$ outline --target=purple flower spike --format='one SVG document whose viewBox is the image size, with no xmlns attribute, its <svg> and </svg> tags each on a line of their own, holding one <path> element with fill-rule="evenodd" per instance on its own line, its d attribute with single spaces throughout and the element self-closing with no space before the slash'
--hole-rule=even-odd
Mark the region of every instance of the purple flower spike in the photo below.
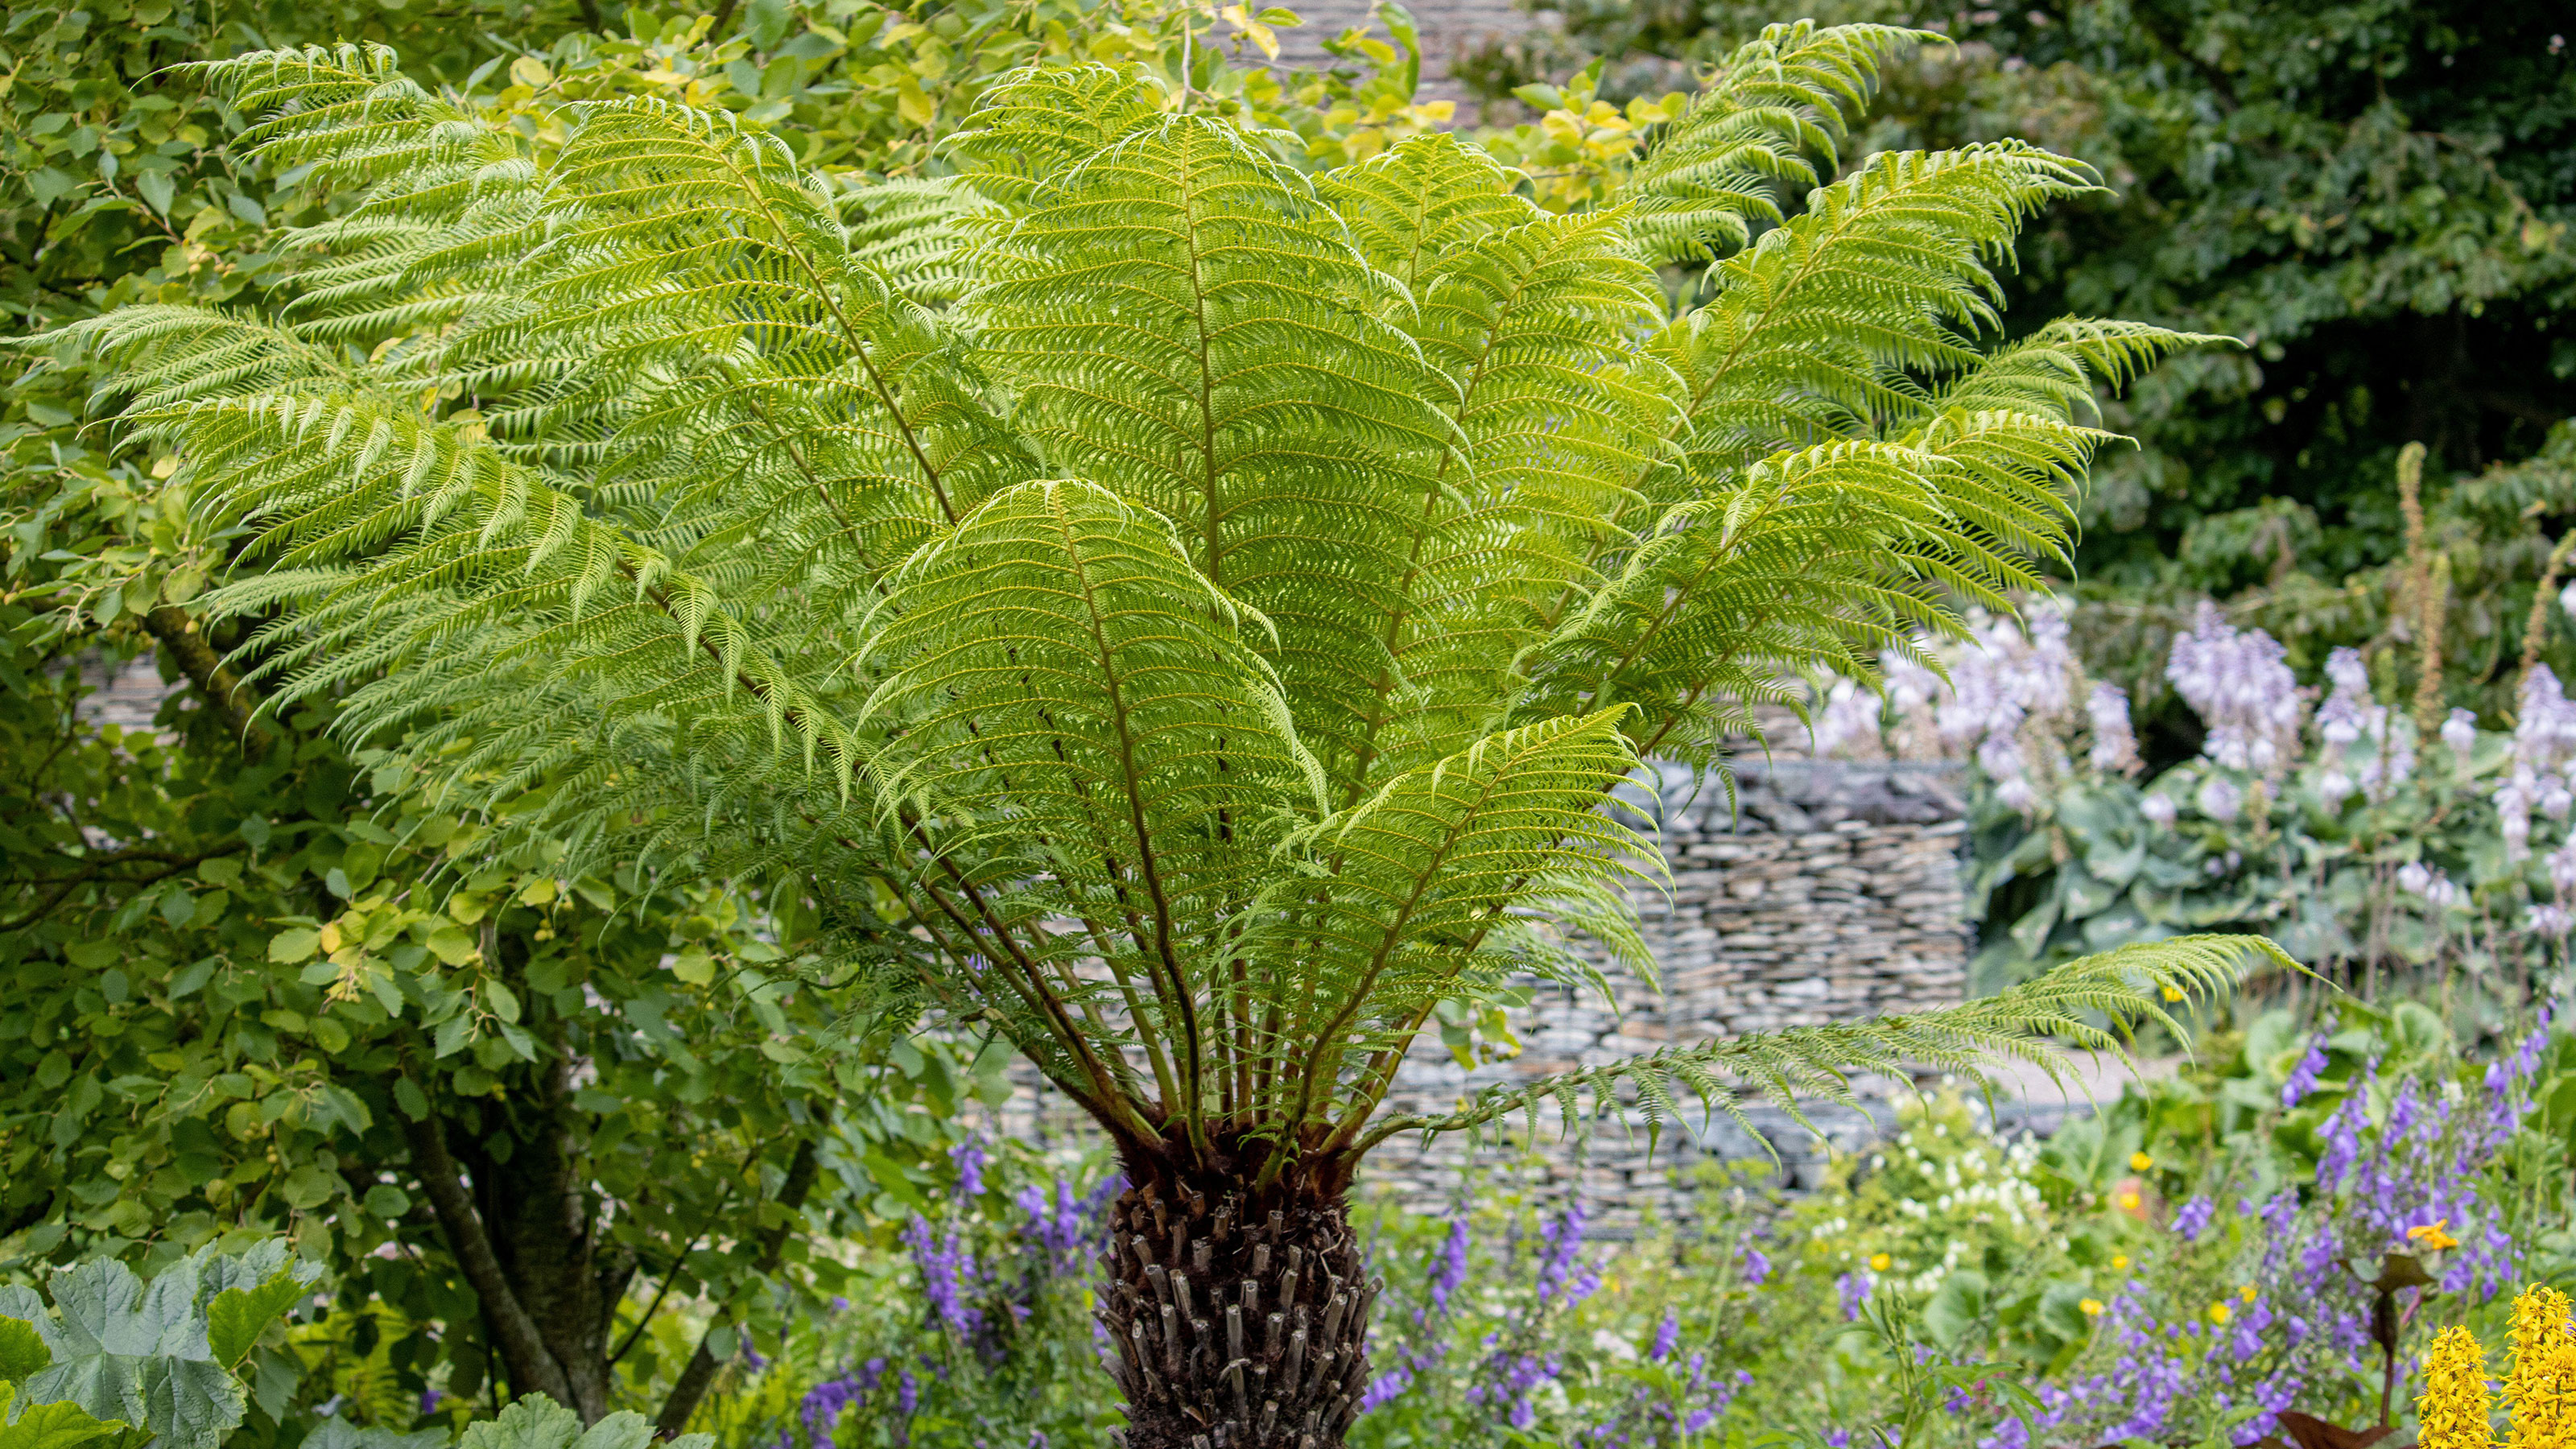
<svg viewBox="0 0 2576 1449">
<path fill-rule="evenodd" d="M 1676 1311 L 1668 1310 L 1657 1330 L 1648 1354 L 1649 1359 L 1659 1363 L 1670 1357 L 1677 1345 L 1680 1331 L 1679 1317 Z"/>
<path fill-rule="evenodd" d="M 2206 1231 L 2215 1215 L 2215 1203 L 2205 1196 L 2195 1196 L 2178 1212 L 2173 1223 L 2173 1231 L 2187 1243 L 2194 1242 Z"/>
<path fill-rule="evenodd" d="M 2314 1036 L 2308 1049 L 2286 1078 L 2280 1099 L 2284 1110 L 2293 1109 L 2314 1090 L 2327 1063 L 2326 1034 L 2319 1033 Z"/>
<path fill-rule="evenodd" d="M 989 1160 L 989 1153 L 984 1145 L 981 1135 L 978 1131 L 951 1148 L 949 1154 L 958 1172 L 957 1197 L 960 1201 L 970 1201 L 982 1195 L 984 1169 Z"/>
<path fill-rule="evenodd" d="M 1868 1276 L 1855 1272 L 1846 1272 L 1836 1280 L 1846 1321 L 1858 1321 L 1862 1306 L 1870 1295 L 1873 1285 Z"/>
</svg>

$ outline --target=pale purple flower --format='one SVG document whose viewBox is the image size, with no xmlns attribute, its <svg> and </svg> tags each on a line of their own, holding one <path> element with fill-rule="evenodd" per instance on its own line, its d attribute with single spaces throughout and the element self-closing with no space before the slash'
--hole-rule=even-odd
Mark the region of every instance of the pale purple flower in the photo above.
<svg viewBox="0 0 2576 1449">
<path fill-rule="evenodd" d="M 2401 890 L 2418 897 L 2436 910 L 2445 910 L 2465 904 L 2467 894 L 2446 874 L 2417 861 L 2402 866 L 2396 874 L 2396 883 Z"/>
<path fill-rule="evenodd" d="M 2172 827 L 2178 816 L 2178 808 L 2171 797 L 2161 793 L 2148 793 L 2141 800 L 2139 808 L 2141 816 L 2158 827 Z"/>
<path fill-rule="evenodd" d="M 1817 717 L 1813 732 L 1813 750 L 1817 757 L 1876 758 L 1884 753 L 1881 743 L 1883 703 L 1876 694 L 1850 681 L 1839 681 L 1829 690 L 1824 708 Z"/>
<path fill-rule="evenodd" d="M 1760 1287 L 1767 1280 L 1771 1267 L 1770 1260 L 1755 1246 L 1748 1244 L 1742 1250 L 1741 1278 L 1747 1287 Z"/>
<path fill-rule="evenodd" d="M 2288 767 L 2297 758 L 2303 705 L 2296 681 L 2285 662 L 2287 649 L 2262 630 L 2241 631 L 2225 623 L 2215 606 L 2203 603 L 2190 631 L 2173 639 L 2165 675 L 2208 727 L 2204 745 L 2205 757 L 2226 768 L 2271 777 Z"/>
<path fill-rule="evenodd" d="M 2243 792 L 2226 776 L 2212 773 L 2204 780 L 2195 796 L 2195 807 L 2204 817 L 2222 823 L 2232 823 L 2237 819 L 2243 804 Z"/>
<path fill-rule="evenodd" d="M 2106 773 L 2131 773 L 2141 765 L 2130 717 L 2128 697 L 2124 691 L 2110 683 L 2096 683 L 2088 695 L 2085 708 L 2092 731 L 2092 743 L 2087 762 L 2094 770 Z"/>
</svg>

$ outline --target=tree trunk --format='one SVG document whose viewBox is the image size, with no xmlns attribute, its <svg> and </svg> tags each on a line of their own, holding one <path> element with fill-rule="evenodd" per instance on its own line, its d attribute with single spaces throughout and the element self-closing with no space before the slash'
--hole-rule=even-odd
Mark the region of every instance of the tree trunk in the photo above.
<svg viewBox="0 0 2576 1449">
<path fill-rule="evenodd" d="M 1129 1163 L 1132 1186 L 1113 1206 L 1104 1263 L 1108 1288 L 1098 1317 L 1120 1352 L 1111 1367 L 1129 1407 L 1128 1449 L 1328 1449 L 1341 1443 L 1368 1379 L 1364 1336 L 1380 1283 L 1367 1283 L 1340 1184 L 1292 1186 L 1255 1194 L 1244 1181 L 1222 1178 L 1196 1184 Z"/>
</svg>

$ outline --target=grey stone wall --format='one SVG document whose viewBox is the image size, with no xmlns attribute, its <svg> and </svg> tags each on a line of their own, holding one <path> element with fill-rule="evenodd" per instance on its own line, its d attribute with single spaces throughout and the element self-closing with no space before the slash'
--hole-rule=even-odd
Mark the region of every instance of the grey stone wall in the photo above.
<svg viewBox="0 0 2576 1449">
<path fill-rule="evenodd" d="M 1414 17 L 1423 54 L 1419 100 L 1450 100 L 1461 105 L 1460 122 L 1473 123 L 1476 118 L 1467 112 L 1465 92 L 1449 77 L 1452 62 L 1487 42 L 1512 38 L 1531 28 L 1532 18 L 1507 0 L 1406 0 L 1406 7 Z M 1386 33 L 1372 21 L 1373 0 L 1288 0 L 1304 24 L 1281 32 L 1280 66 L 1319 69 L 1331 62 L 1322 45 L 1349 27 L 1368 24 L 1382 40 Z"/>
</svg>

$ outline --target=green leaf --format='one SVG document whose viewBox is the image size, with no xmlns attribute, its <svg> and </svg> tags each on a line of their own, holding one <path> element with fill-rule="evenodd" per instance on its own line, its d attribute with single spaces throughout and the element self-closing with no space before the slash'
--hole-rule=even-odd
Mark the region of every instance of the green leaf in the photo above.
<svg viewBox="0 0 2576 1449">
<path fill-rule="evenodd" d="M 458 926 L 452 924 L 441 926 L 431 933 L 424 944 L 443 963 L 450 966 L 461 966 L 473 957 L 477 949 L 472 933 Z"/>
<path fill-rule="evenodd" d="M 279 932 L 270 939 L 267 956 L 270 961 L 282 964 L 294 964 L 310 958 L 318 948 L 320 936 L 318 929 L 299 927 Z"/>
<path fill-rule="evenodd" d="M 20 1317 L 0 1316 L 0 1382 L 20 1382 L 49 1366 L 52 1361 L 51 1354 L 31 1321 Z M 0 1304 L 0 1312 L 5 1312 L 6 1304 Z"/>
<path fill-rule="evenodd" d="M 71 1449 L 119 1434 L 128 1427 L 122 1420 L 99 1420 L 75 1404 L 64 1401 L 30 1404 L 10 1419 L 16 1393 L 14 1385 L 0 1381 L 0 1449 Z"/>
<path fill-rule="evenodd" d="M 229 1288 L 218 1294 L 208 1309 L 208 1343 L 215 1360 L 229 1367 L 240 1364 L 265 1329 L 283 1315 L 308 1290 L 292 1271 L 281 1271 L 253 1289 Z"/>
<path fill-rule="evenodd" d="M 27 1379 L 23 1394 L 33 1402 L 70 1401 L 93 1417 L 151 1426 L 165 1449 L 213 1449 L 244 1419 L 245 1399 L 241 1387 L 208 1350 L 207 1325 L 194 1299 L 205 1257 L 201 1254 L 168 1266 L 147 1287 L 124 1264 L 110 1260 L 91 1261 L 56 1274 L 50 1283 L 59 1317 L 34 1323 L 53 1354 L 53 1365 Z"/>
</svg>

